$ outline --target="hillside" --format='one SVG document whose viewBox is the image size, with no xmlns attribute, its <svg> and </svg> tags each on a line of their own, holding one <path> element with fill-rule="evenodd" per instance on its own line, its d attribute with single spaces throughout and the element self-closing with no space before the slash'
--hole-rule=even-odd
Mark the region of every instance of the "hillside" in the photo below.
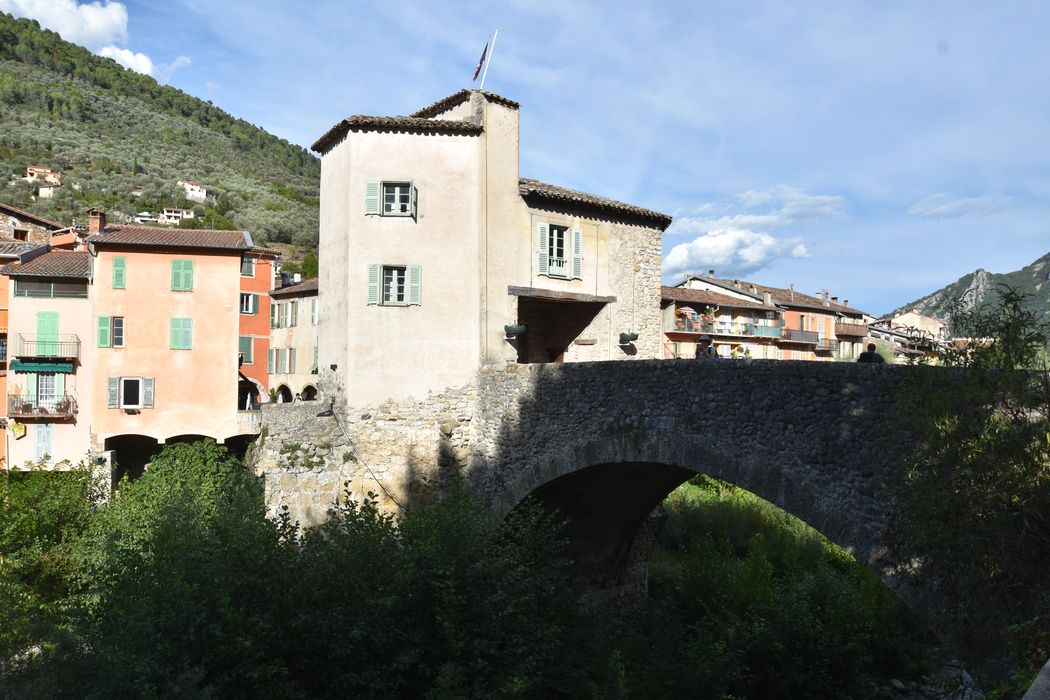
<svg viewBox="0 0 1050 700">
<path fill-rule="evenodd" d="M 1050 322 L 1050 252 L 1019 270 L 1002 274 L 990 273 L 983 269 L 979 269 L 960 278 L 955 282 L 922 298 L 900 307 L 889 313 L 887 317 L 909 310 L 914 310 L 944 321 L 948 321 L 948 310 L 953 302 L 961 301 L 965 309 L 978 306 L 990 300 L 989 295 L 994 295 L 997 285 L 1005 284 L 1030 296 L 1030 308 L 1040 311 L 1046 319 Z"/>
<path fill-rule="evenodd" d="M 197 208 L 197 226 L 248 229 L 257 241 L 294 243 L 312 248 L 317 245 L 320 161 L 306 150 L 232 116 L 212 105 L 62 40 L 56 33 L 40 29 L 37 23 L 0 13 L 0 201 L 58 221 L 82 220 L 89 206 L 104 206 L 113 220 L 145 209 L 154 213 L 165 207 Z M 34 199 L 36 183 L 22 181 L 27 164 L 62 171 L 62 186 L 51 199 Z M 203 203 L 187 202 L 177 179 L 190 179 L 208 187 L 208 199 Z"/>
</svg>

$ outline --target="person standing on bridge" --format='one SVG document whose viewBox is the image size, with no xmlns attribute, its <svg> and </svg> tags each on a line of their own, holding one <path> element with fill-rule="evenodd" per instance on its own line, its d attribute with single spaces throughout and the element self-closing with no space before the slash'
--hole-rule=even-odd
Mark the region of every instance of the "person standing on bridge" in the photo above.
<svg viewBox="0 0 1050 700">
<path fill-rule="evenodd" d="M 699 341 L 696 347 L 695 356 L 696 360 L 705 360 L 718 359 L 719 357 L 713 345 L 710 336 L 705 334 L 700 336 Z"/>
<path fill-rule="evenodd" d="M 859 363 L 884 364 L 885 362 L 884 358 L 876 352 L 876 345 L 870 342 L 867 346 L 867 350 L 859 355 L 857 361 Z"/>
</svg>

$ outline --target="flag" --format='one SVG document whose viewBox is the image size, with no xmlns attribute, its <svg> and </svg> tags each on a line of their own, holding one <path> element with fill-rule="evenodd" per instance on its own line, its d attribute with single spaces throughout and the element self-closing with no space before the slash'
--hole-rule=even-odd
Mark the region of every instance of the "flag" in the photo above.
<svg viewBox="0 0 1050 700">
<path fill-rule="evenodd" d="M 484 48 L 480 59 L 475 71 L 473 75 L 472 81 L 476 81 L 485 63 L 489 47 L 489 43 L 487 42 Z"/>
</svg>

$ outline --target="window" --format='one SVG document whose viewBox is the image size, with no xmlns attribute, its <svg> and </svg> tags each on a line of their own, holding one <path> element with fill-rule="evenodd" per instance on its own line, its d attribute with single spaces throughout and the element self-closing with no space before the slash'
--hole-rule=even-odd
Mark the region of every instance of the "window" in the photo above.
<svg viewBox="0 0 1050 700">
<path fill-rule="evenodd" d="M 253 364 L 253 356 L 254 338 L 251 336 L 239 336 L 239 353 L 245 364 Z"/>
<path fill-rule="evenodd" d="M 109 377 L 108 382 L 108 407 L 127 409 L 154 408 L 154 379 L 145 377 Z"/>
<path fill-rule="evenodd" d="M 368 280 L 367 301 L 368 305 L 404 306 L 415 305 L 421 305 L 421 266 L 392 266 L 368 265 Z"/>
<path fill-rule="evenodd" d="M 170 326 L 169 349 L 175 349 L 187 350 L 192 349 L 192 318 L 170 318 Z"/>
<path fill-rule="evenodd" d="M 270 329 L 279 328 L 279 311 L 280 303 L 271 301 L 270 316 Z"/>
<path fill-rule="evenodd" d="M 538 222 L 536 229 L 537 274 L 550 277 L 569 279 L 582 279 L 582 230 L 577 226 L 571 227 Z"/>
<path fill-rule="evenodd" d="M 7 360 L 7 334 L 0 334 L 0 363 Z"/>
<path fill-rule="evenodd" d="M 240 293 L 240 314 L 257 314 L 259 305 L 259 295 L 250 293 Z"/>
<path fill-rule="evenodd" d="M 311 301 L 311 325 L 318 325 L 319 321 L 318 308 L 318 300 L 315 296 Z"/>
<path fill-rule="evenodd" d="M 86 280 L 82 281 L 15 280 L 15 296 L 30 298 L 87 298 L 88 286 Z"/>
<path fill-rule="evenodd" d="M 246 257 L 242 259 L 240 275 L 246 277 L 255 277 L 256 258 Z"/>
<path fill-rule="evenodd" d="M 277 372 L 282 374 L 287 373 L 288 349 L 279 349 L 277 352 Z"/>
<path fill-rule="evenodd" d="M 171 261 L 171 289 L 174 291 L 192 291 L 193 287 L 193 261 L 177 259 Z"/>
<path fill-rule="evenodd" d="M 312 365 L 310 371 L 313 375 L 318 373 L 318 348 L 316 345 L 313 350 L 313 360 Z"/>
<path fill-rule="evenodd" d="M 28 237 L 29 231 L 22 229 L 14 229 L 13 234 L 14 239 L 20 241 L 28 241 Z"/>
<path fill-rule="evenodd" d="M 297 319 L 299 307 L 297 300 L 292 300 L 288 302 L 287 327 L 295 327 L 297 324 Z"/>
<path fill-rule="evenodd" d="M 268 374 L 275 374 L 275 358 L 276 350 L 270 349 L 267 354 L 267 359 L 268 365 L 267 370 Z"/>
<path fill-rule="evenodd" d="M 296 352 L 295 348 L 290 348 L 287 350 L 288 356 L 288 366 L 287 370 L 289 374 L 294 374 L 296 370 Z"/>
<path fill-rule="evenodd" d="M 98 319 L 98 347 L 103 348 L 111 347 L 118 348 L 124 347 L 124 317 L 114 317 L 100 316 Z"/>
<path fill-rule="evenodd" d="M 42 423 L 35 426 L 35 433 L 36 437 L 35 446 L 35 456 L 38 461 L 46 461 L 50 459 L 53 453 L 53 424 Z"/>
<path fill-rule="evenodd" d="M 372 181 L 366 183 L 365 206 L 365 215 L 378 215 L 394 217 L 408 217 L 417 218 L 418 204 L 418 189 L 410 182 L 405 181 L 397 182 L 382 182 Z"/>
<path fill-rule="evenodd" d="M 112 287 L 115 289 L 124 289 L 126 282 L 126 259 L 123 257 L 116 257 L 113 259 L 112 282 Z"/>
</svg>

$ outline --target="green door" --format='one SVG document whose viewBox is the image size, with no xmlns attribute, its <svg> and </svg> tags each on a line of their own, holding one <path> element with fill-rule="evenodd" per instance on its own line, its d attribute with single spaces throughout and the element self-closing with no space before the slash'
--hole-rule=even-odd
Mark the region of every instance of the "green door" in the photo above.
<svg viewBox="0 0 1050 700">
<path fill-rule="evenodd" d="M 38 356 L 54 357 L 58 356 L 59 347 L 58 342 L 58 324 L 59 314 L 56 312 L 37 312 L 37 348 L 34 354 Z"/>
</svg>

